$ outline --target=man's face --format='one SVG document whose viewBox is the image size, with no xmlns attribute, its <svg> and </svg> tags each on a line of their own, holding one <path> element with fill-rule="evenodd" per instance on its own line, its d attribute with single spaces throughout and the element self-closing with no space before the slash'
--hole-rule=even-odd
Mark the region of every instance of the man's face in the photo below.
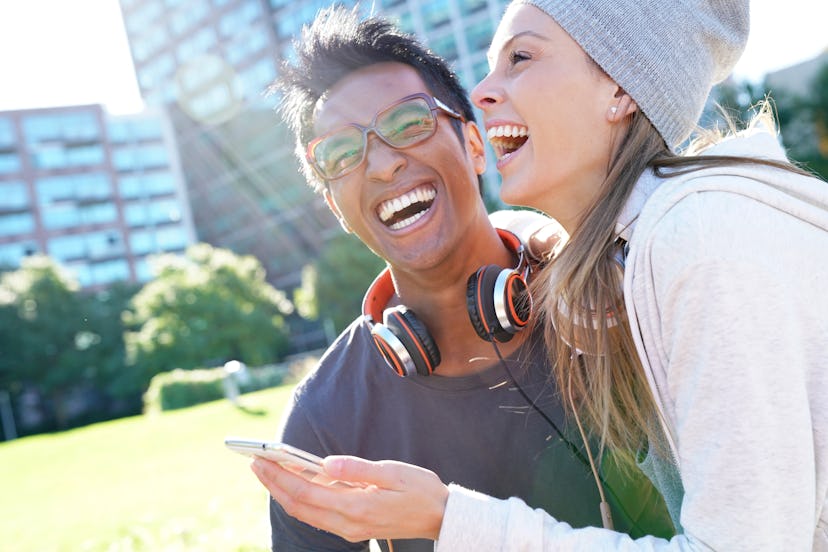
<svg viewBox="0 0 828 552">
<path fill-rule="evenodd" d="M 485 167 L 482 141 L 474 123 L 464 123 L 465 149 L 452 126 L 452 117 L 438 109 L 433 112 L 438 120 L 436 130 L 431 138 L 402 149 L 391 147 L 370 131 L 363 161 L 344 176 L 329 181 L 325 196 L 331 209 L 366 245 L 396 268 L 406 270 L 424 270 L 438 266 L 451 253 L 461 252 L 460 243 L 474 218 L 485 212 L 478 190 L 477 176 Z M 317 107 L 314 129 L 317 137 L 349 124 L 370 125 L 377 114 L 407 96 L 418 93 L 431 94 L 415 70 L 404 64 L 389 62 L 370 66 L 351 73 L 335 85 Z"/>
</svg>

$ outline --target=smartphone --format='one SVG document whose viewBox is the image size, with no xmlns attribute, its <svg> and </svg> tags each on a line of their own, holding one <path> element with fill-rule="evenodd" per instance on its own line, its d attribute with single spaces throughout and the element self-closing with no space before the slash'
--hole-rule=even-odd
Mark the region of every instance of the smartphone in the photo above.
<svg viewBox="0 0 828 552">
<path fill-rule="evenodd" d="M 226 447 L 241 454 L 249 456 L 259 456 L 278 463 L 284 468 L 299 475 L 312 482 L 326 486 L 340 486 L 351 487 L 358 486 L 351 483 L 333 479 L 323 472 L 322 459 L 317 456 L 303 450 L 284 443 L 229 437 L 225 439 Z"/>
</svg>

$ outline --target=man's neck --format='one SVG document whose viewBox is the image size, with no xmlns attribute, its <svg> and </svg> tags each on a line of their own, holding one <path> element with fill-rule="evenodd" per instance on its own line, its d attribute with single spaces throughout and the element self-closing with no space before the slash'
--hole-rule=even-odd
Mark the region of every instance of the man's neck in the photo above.
<svg viewBox="0 0 828 552">
<path fill-rule="evenodd" d="M 490 227 L 475 233 L 475 242 L 466 244 L 439 267 L 428 271 L 406 272 L 391 270 L 397 293 L 392 299 L 390 304 L 405 304 L 425 324 L 441 352 L 442 361 L 436 373 L 445 376 L 459 376 L 480 372 L 493 364 L 497 359 L 492 344 L 479 337 L 472 324 L 469 316 L 467 296 L 468 280 L 480 267 L 492 264 L 507 270 L 515 267 L 517 263 L 517 254 L 505 245 L 496 231 Z M 516 350 L 525 340 L 525 333 L 519 332 L 507 343 L 499 344 L 500 353 L 507 356 Z"/>
</svg>

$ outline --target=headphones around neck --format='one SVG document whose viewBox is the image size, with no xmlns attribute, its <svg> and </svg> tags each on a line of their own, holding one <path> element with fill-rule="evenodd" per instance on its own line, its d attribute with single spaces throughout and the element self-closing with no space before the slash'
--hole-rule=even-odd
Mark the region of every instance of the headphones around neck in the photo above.
<svg viewBox="0 0 828 552">
<path fill-rule="evenodd" d="M 523 245 L 515 235 L 505 230 L 496 229 L 505 246 L 518 256 L 518 265 L 513 269 L 504 269 L 495 265 L 484 265 L 468 278 L 466 296 L 469 318 L 477 334 L 486 341 L 506 342 L 527 325 L 532 314 L 532 300 L 527 283 L 530 267 Z M 400 376 L 419 375 L 424 376 L 431 375 L 441 361 L 439 349 L 423 322 L 418 319 L 413 311 L 402 305 L 386 308 L 395 293 L 390 271 L 386 267 L 370 286 L 363 300 L 363 315 L 370 326 L 373 340 L 379 351 L 392 369 Z"/>
</svg>

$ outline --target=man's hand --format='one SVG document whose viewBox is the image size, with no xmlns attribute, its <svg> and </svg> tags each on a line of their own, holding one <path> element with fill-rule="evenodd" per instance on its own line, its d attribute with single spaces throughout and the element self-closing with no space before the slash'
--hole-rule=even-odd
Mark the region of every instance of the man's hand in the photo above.
<svg viewBox="0 0 828 552">
<path fill-rule="evenodd" d="M 359 542 L 371 539 L 399 539 L 422 538 L 436 540 L 439 534 L 449 490 L 433 472 L 416 466 L 394 461 L 373 462 L 350 456 L 329 456 L 323 463 L 326 473 L 333 479 L 358 484 L 354 487 L 338 486 L 326 486 L 311 482 L 263 458 L 256 458 L 250 466 L 260 481 L 288 514 L 315 527 L 335 534 L 351 542 Z"/>
</svg>

